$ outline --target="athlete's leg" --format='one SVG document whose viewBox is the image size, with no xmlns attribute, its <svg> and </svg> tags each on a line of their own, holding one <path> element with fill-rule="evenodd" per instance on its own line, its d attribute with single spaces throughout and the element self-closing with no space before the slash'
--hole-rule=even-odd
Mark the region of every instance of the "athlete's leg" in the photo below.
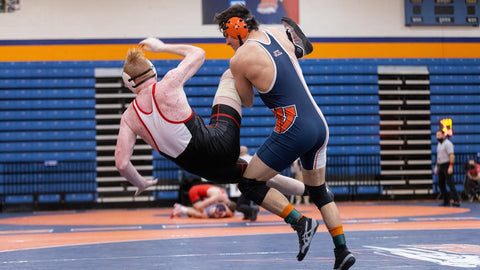
<svg viewBox="0 0 480 270">
<path fill-rule="evenodd" d="M 328 189 L 325 183 L 325 166 L 319 169 L 310 170 L 302 169 L 303 178 L 311 199 L 318 207 L 322 215 L 325 224 L 331 236 L 335 246 L 334 252 L 336 257 L 334 269 L 347 269 L 355 263 L 355 258 L 348 249 L 346 245 L 346 241 L 339 211 L 333 199 L 333 194 Z"/>
<path fill-rule="evenodd" d="M 255 154 L 252 159 L 249 163 L 247 168 L 243 175 L 244 178 L 250 179 L 258 181 L 266 182 L 278 174 L 278 172 L 273 169 L 269 167 Z M 262 202 L 256 201 L 255 202 L 271 212 L 276 215 L 280 215 L 284 209 L 289 203 L 288 199 L 279 191 L 275 189 L 266 187 L 268 188 L 267 194 Z"/>
<path fill-rule="evenodd" d="M 239 188 L 246 197 L 273 213 L 283 218 L 286 223 L 290 224 L 295 231 L 296 231 L 299 238 L 299 251 L 297 258 L 300 262 L 304 258 L 309 249 L 311 242 L 319 224 L 317 220 L 308 218 L 295 209 L 284 195 L 276 189 L 268 187 L 265 182 L 279 173 L 268 166 L 255 154 L 249 164 L 239 185 Z"/>
<path fill-rule="evenodd" d="M 276 175 L 266 181 L 267 186 L 275 189 L 286 195 L 303 196 L 309 195 L 307 191 L 304 184 L 296 179 L 286 176 L 279 174 L 275 171 Z M 270 169 L 269 167 L 267 170 Z"/>
<path fill-rule="evenodd" d="M 309 193 L 312 201 L 318 206 L 321 213 L 326 226 L 329 229 L 333 228 L 337 226 L 341 225 L 341 218 L 337 207 L 332 197 L 330 202 L 324 201 L 325 197 L 329 197 L 332 195 L 326 195 L 325 190 L 319 190 L 321 191 Z M 308 189 L 313 189 L 318 188 L 325 185 L 325 167 L 319 169 L 313 170 L 307 170 L 302 168 L 302 171 L 304 182 Z M 326 190 L 328 186 L 324 186 Z"/>
<path fill-rule="evenodd" d="M 223 74 L 220 80 L 214 99 L 212 106 L 213 107 L 218 104 L 222 104 L 227 105 L 235 109 L 239 114 L 241 118 L 242 114 L 241 100 L 235 87 L 235 84 L 233 76 L 231 73 L 230 68 L 223 73 Z"/>
<path fill-rule="evenodd" d="M 448 191 L 447 193 L 446 184 L 446 179 L 447 171 L 445 170 L 445 166 L 440 165 L 439 168 L 438 173 L 439 187 L 441 192 L 443 196 L 443 199 L 444 201 L 442 205 L 445 206 L 450 206 L 450 197 Z"/>
<path fill-rule="evenodd" d="M 308 194 L 307 190 L 306 192 L 305 184 L 300 181 L 296 179 L 279 174 L 277 174 L 277 175 L 273 177 L 266 182 L 267 186 L 277 189 L 277 190 L 286 195 L 303 196 L 309 195 Z"/>
<path fill-rule="evenodd" d="M 258 218 L 257 217 L 259 211 L 259 207 L 256 205 L 252 205 L 252 201 L 248 199 L 242 194 L 241 194 L 239 198 L 237 200 L 237 206 L 236 210 L 244 214 L 244 218 L 243 219 L 245 220 L 250 219 L 248 220 L 254 221 Z"/>
</svg>

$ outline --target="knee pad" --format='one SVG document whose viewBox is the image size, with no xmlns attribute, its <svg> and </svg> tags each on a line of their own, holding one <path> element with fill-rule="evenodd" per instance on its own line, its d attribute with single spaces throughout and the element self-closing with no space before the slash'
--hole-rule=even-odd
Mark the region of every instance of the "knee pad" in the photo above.
<svg viewBox="0 0 480 270">
<path fill-rule="evenodd" d="M 245 197 L 251 200 L 257 204 L 257 205 L 261 205 L 262 204 L 264 199 L 270 188 L 266 185 L 266 183 L 262 181 L 258 181 L 254 179 L 251 179 L 243 177 L 239 180 L 238 187 L 239 189 Z"/>
<path fill-rule="evenodd" d="M 311 186 L 305 185 L 306 189 L 307 189 L 310 196 L 310 197 L 319 209 L 325 205 L 329 203 L 334 201 L 334 195 L 328 188 L 326 184 L 322 184 L 324 185 L 316 186 Z"/>
</svg>

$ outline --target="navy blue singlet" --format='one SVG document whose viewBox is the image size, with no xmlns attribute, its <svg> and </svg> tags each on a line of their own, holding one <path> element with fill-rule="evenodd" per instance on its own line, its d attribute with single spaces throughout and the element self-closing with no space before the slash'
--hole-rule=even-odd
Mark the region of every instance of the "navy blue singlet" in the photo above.
<svg viewBox="0 0 480 270">
<path fill-rule="evenodd" d="M 270 33 L 265 32 L 270 41 L 268 44 L 257 40 L 248 39 L 249 42 L 255 42 L 262 46 L 270 56 L 275 66 L 275 75 L 273 84 L 270 90 L 264 93 L 260 93 L 261 98 L 266 106 L 272 110 L 276 119 L 276 123 L 274 131 L 260 147 L 257 152 L 260 159 L 270 167 L 279 172 L 288 167 L 299 157 L 305 170 L 318 169 L 317 162 L 319 152 L 325 148 L 328 140 L 328 126 L 321 111 L 315 102 L 306 84 L 300 67 L 296 61 L 291 59 L 289 55 L 285 50 Z"/>
</svg>

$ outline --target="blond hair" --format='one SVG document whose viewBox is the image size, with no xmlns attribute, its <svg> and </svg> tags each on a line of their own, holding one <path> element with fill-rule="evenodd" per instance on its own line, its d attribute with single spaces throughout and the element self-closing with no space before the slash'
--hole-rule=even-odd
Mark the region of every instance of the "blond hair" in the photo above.
<svg viewBox="0 0 480 270">
<path fill-rule="evenodd" d="M 140 49 L 136 48 L 131 48 L 128 52 L 123 68 L 123 72 L 127 73 L 131 78 L 135 77 L 149 69 L 151 67 L 149 62 Z M 147 77 L 151 76 L 153 71 L 152 71 L 140 77 L 135 79 L 137 82 L 142 80 Z"/>
</svg>

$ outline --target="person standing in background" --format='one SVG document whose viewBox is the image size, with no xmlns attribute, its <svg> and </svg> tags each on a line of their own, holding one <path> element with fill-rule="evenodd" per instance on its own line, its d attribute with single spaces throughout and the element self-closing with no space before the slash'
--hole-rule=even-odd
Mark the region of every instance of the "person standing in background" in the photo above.
<svg viewBox="0 0 480 270">
<path fill-rule="evenodd" d="M 434 174 L 438 176 L 438 181 L 439 187 L 443 196 L 443 203 L 439 206 L 450 206 L 450 197 L 452 197 L 454 201 L 452 206 L 458 207 L 460 206 L 459 197 L 455 185 L 453 178 L 453 167 L 455 159 L 454 152 L 454 146 L 452 142 L 445 136 L 442 130 L 436 130 L 436 137 L 438 142 L 437 147 L 437 157 L 436 164 L 434 168 Z M 449 186 L 450 192 L 447 192 L 447 185 Z"/>
</svg>

